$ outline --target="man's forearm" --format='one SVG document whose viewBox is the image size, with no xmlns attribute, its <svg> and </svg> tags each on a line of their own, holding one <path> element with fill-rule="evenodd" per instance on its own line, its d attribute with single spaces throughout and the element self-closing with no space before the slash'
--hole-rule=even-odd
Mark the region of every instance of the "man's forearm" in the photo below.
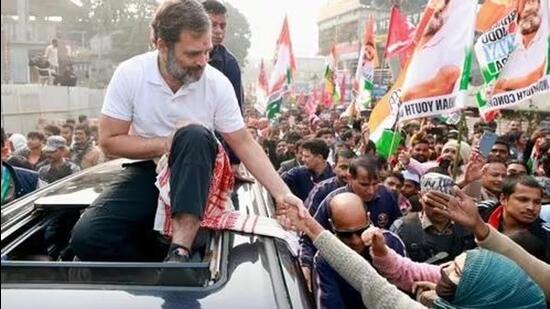
<svg viewBox="0 0 550 309">
<path fill-rule="evenodd" d="M 123 135 L 106 138 L 101 141 L 101 146 L 106 155 L 134 159 L 151 159 L 160 157 L 169 150 L 168 138 L 165 137 L 161 138 L 146 138 L 138 136 Z"/>
</svg>

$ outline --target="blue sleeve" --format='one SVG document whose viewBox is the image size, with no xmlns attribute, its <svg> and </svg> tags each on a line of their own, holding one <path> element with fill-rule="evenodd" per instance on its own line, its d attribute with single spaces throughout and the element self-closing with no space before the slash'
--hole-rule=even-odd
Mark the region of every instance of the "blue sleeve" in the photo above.
<svg viewBox="0 0 550 309">
<path fill-rule="evenodd" d="M 313 264 L 313 258 L 317 251 L 310 238 L 306 235 L 302 235 L 300 239 L 300 261 L 301 265 L 307 267 L 312 268 Z M 328 220 L 329 216 L 326 205 L 328 205 L 327 198 L 320 203 L 320 204 L 313 218 L 320 223 L 324 227 L 329 230 L 331 230 L 330 225 Z"/>
<path fill-rule="evenodd" d="M 305 202 L 304 201 L 304 205 L 309 211 L 311 216 L 314 216 L 316 212 L 319 207 L 319 205 L 322 201 L 323 196 L 324 197 L 323 191 L 320 186 L 316 185 L 315 186 L 309 194 Z"/>
<path fill-rule="evenodd" d="M 401 239 L 395 234 L 391 232 L 385 230 L 384 235 L 387 246 L 392 249 L 398 254 L 405 257 L 407 256 L 405 246 Z"/>
<path fill-rule="evenodd" d="M 296 180 L 298 176 L 298 169 L 296 168 L 294 168 L 282 174 L 281 177 L 282 179 L 291 190 L 294 194 L 294 189 L 296 185 Z"/>
<path fill-rule="evenodd" d="M 328 308 L 340 309 L 345 307 L 337 280 L 338 275 L 323 259 L 319 259 L 317 255 L 315 259 L 314 280 L 314 285 L 315 287 L 314 292 L 317 303 L 317 308 L 321 308 L 325 309 Z"/>
</svg>

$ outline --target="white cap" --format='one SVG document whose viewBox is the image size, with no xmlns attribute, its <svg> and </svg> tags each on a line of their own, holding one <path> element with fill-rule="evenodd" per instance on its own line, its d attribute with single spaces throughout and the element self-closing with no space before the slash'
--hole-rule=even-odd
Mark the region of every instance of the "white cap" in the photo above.
<svg viewBox="0 0 550 309">
<path fill-rule="evenodd" d="M 401 172 L 404 178 L 404 180 L 406 180 L 414 182 L 418 184 L 420 184 L 420 176 L 414 173 L 407 171 L 409 170 L 405 170 Z"/>
</svg>

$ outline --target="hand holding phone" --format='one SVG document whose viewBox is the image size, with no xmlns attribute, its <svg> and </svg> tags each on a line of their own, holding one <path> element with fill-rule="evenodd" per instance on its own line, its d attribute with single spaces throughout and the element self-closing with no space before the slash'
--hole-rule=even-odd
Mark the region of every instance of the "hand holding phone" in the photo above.
<svg viewBox="0 0 550 309">
<path fill-rule="evenodd" d="M 485 158 L 487 158 L 490 152 L 498 137 L 498 135 L 494 133 L 489 131 L 485 131 L 482 136 L 480 140 L 479 147 L 479 153 Z"/>
</svg>

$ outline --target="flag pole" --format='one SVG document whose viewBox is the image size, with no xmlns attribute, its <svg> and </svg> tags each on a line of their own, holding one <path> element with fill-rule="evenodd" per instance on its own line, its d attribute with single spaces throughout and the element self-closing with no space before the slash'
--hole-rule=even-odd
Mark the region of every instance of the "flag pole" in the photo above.
<svg viewBox="0 0 550 309">
<path fill-rule="evenodd" d="M 462 140 L 465 129 L 465 114 L 463 110 L 461 113 L 461 118 L 459 124 L 459 131 L 457 140 L 458 144 L 457 152 L 455 157 L 455 161 L 453 166 L 452 175 L 454 181 L 456 182 L 456 179 L 458 175 L 459 170 L 459 166 L 460 152 Z"/>
</svg>

